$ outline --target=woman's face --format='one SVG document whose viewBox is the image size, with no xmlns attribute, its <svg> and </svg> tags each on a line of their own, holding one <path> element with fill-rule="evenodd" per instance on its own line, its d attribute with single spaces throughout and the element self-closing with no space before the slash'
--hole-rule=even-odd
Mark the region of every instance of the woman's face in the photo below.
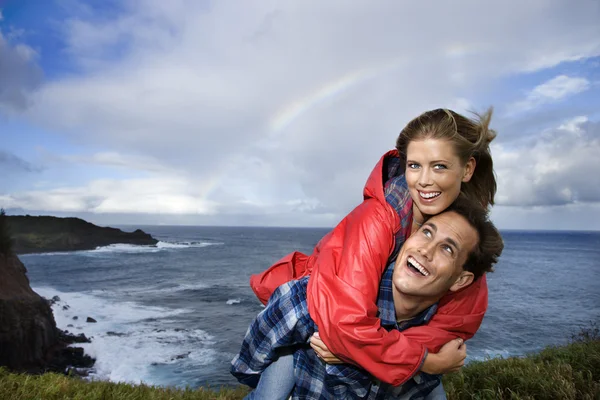
<svg viewBox="0 0 600 400">
<path fill-rule="evenodd" d="M 415 219 L 421 223 L 426 216 L 437 215 L 450 206 L 460 193 L 461 183 L 469 181 L 475 168 L 475 160 L 471 157 L 464 166 L 455 151 L 452 142 L 442 139 L 425 139 L 412 141 L 408 144 L 407 151 L 406 178 L 410 194 L 413 200 Z"/>
</svg>

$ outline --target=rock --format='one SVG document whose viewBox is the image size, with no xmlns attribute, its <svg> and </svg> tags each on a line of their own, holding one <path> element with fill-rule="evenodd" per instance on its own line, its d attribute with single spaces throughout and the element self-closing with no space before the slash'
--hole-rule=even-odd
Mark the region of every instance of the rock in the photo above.
<svg viewBox="0 0 600 400">
<path fill-rule="evenodd" d="M 13 370 L 27 370 L 43 367 L 47 358 L 58 342 L 57 329 L 49 303 L 31 289 L 26 273 L 26 269 L 15 254 L 0 254 L 0 366 L 5 366 Z"/>
<path fill-rule="evenodd" d="M 59 371 L 62 373 L 68 373 L 70 367 L 81 368 L 91 368 L 94 364 L 96 360 L 84 354 L 84 349 L 77 347 L 64 347 L 56 354 L 52 361 L 48 366 L 48 370 Z"/>
<path fill-rule="evenodd" d="M 87 317 L 86 322 L 91 323 L 97 323 L 97 320 L 93 319 L 95 318 Z"/>
<path fill-rule="evenodd" d="M 139 245 L 155 245 L 159 242 L 148 234 L 139 229 L 132 232 L 125 232 L 119 229 L 107 227 L 100 227 L 78 218 L 62 218 L 47 216 L 5 216 L 10 226 L 14 243 L 14 251 L 18 254 L 41 252 L 70 251 L 79 250 L 92 250 L 100 246 L 121 243 Z"/>
<path fill-rule="evenodd" d="M 70 344 L 75 343 L 91 342 L 84 334 L 72 335 L 57 329 L 49 302 L 59 303 L 60 299 L 56 296 L 49 301 L 41 297 L 31 289 L 25 267 L 14 253 L 0 254 L 0 365 L 17 372 L 41 373 L 47 371 L 64 373 L 69 366 L 77 368 L 90 368 L 96 361 L 84 353 L 82 348 L 66 347 Z"/>
<path fill-rule="evenodd" d="M 122 337 L 127 335 L 124 333 L 116 332 L 112 331 L 108 331 L 107 333 L 106 331 L 107 336 L 111 336 Z"/>
<path fill-rule="evenodd" d="M 75 316 L 71 319 L 75 320 L 78 320 L 78 316 Z"/>
<path fill-rule="evenodd" d="M 183 359 L 189 356 L 190 353 L 191 355 L 191 352 L 187 352 L 187 353 L 180 354 L 175 356 L 176 357 L 171 358 L 171 362 L 172 361 L 179 359 Z"/>
</svg>

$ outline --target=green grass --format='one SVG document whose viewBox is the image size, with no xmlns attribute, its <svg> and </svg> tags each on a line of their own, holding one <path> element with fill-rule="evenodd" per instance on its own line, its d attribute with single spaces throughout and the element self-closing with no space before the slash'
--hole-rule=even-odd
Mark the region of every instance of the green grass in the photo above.
<svg viewBox="0 0 600 400">
<path fill-rule="evenodd" d="M 600 399 L 600 339 L 596 337 L 577 341 L 566 346 L 546 348 L 539 353 L 520 358 L 495 359 L 471 363 L 461 371 L 444 377 L 444 386 L 449 399 L 566 399 Z"/>
<path fill-rule="evenodd" d="M 444 386 L 450 400 L 465 399 L 600 399 L 600 339 L 596 328 L 593 335 L 578 335 L 574 342 L 566 346 L 546 348 L 539 353 L 519 358 L 495 359 L 479 362 L 472 362 L 459 373 L 451 374 L 444 377 Z M 248 391 L 245 387 L 214 389 L 209 388 L 191 389 L 160 388 L 143 385 L 134 385 L 95 381 L 91 382 L 52 373 L 36 376 L 10 373 L 5 369 L 0 368 L 0 400 L 57 400 L 61 399 L 110 400 L 191 400 L 218 399 L 227 400 L 242 399 Z"/>
<path fill-rule="evenodd" d="M 6 369 L 0 368 L 0 399 L 7 400 L 58 400 L 66 399 L 89 400 L 204 400 L 212 399 L 227 400 L 242 399 L 249 390 L 243 387 L 233 388 L 223 388 L 216 390 L 202 388 L 194 390 L 188 389 L 162 388 L 144 385 L 135 385 L 97 381 L 86 381 L 53 373 L 48 373 L 41 375 L 10 374 Z"/>
</svg>

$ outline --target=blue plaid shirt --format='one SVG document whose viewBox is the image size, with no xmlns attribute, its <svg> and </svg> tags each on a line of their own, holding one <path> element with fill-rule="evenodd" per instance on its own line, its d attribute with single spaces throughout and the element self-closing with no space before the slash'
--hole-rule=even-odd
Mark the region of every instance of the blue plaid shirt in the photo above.
<svg viewBox="0 0 600 400">
<path fill-rule="evenodd" d="M 287 346 L 298 345 L 294 357 L 296 384 L 293 395 L 293 399 L 383 399 L 397 396 L 408 399 L 423 398 L 440 383 L 439 377 L 421 373 L 400 387 L 394 387 L 390 385 L 377 382 L 364 369 L 348 364 L 331 365 L 324 363 L 308 345 L 308 339 L 317 329 L 309 314 L 306 298 L 307 276 L 299 280 L 291 281 L 279 287 L 272 295 L 267 306 L 252 323 L 245 336 L 240 353 L 233 359 L 231 372 L 239 381 L 256 388 L 260 375 L 276 356 L 276 349 Z M 378 300 L 379 314 L 383 328 L 403 330 L 410 327 L 427 323 L 436 312 L 438 305 L 433 305 L 412 319 L 400 323 L 396 322 L 392 291 L 393 264 L 389 264 L 382 278 Z"/>
</svg>

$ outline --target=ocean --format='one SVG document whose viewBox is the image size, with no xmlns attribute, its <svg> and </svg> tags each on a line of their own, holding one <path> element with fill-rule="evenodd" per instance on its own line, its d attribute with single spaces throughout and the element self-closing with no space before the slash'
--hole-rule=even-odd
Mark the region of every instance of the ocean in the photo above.
<svg viewBox="0 0 600 400">
<path fill-rule="evenodd" d="M 329 229 L 228 227 L 145 226 L 143 230 L 151 234 L 160 241 L 156 247 L 116 245 L 85 251 L 21 255 L 33 289 L 46 298 L 59 297 L 53 308 L 58 327 L 76 334 L 83 333 L 92 339 L 92 343 L 82 345 L 86 352 L 97 359 L 92 378 L 180 387 L 233 385 L 238 384 L 229 373 L 229 363 L 239 349 L 244 334 L 251 320 L 263 308 L 248 285 L 250 275 L 261 271 L 294 249 L 310 253 L 313 247 Z M 600 320 L 600 232 L 552 232 L 504 231 L 505 249 L 494 273 L 488 275 L 489 308 L 479 332 L 468 344 L 468 361 L 524 354 L 537 351 L 546 346 L 564 344 L 582 328 Z M 119 227 L 130 232 L 138 227 Z M 95 319 L 96 323 L 86 322 L 88 317 Z"/>
</svg>

